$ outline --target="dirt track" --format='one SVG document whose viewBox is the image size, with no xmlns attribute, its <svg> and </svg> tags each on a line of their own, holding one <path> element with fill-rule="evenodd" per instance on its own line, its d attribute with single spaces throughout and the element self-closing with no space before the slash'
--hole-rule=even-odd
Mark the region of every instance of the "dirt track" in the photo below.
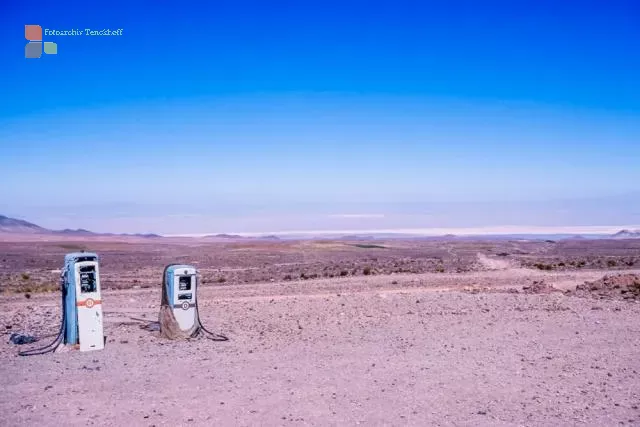
<svg viewBox="0 0 640 427">
<path fill-rule="evenodd" d="M 398 275 L 230 286 L 203 287 L 200 293 L 202 321 L 211 329 L 228 334 L 230 342 L 165 342 L 130 317 L 156 318 L 160 289 L 106 291 L 103 295 L 108 342 L 105 351 L 89 353 L 71 352 L 27 358 L 16 357 L 18 347 L 7 343 L 7 335 L 0 344 L 3 393 L 0 405 L 6 425 L 117 425 L 126 422 L 135 425 L 487 425 L 640 425 L 640 379 L 640 303 L 568 297 L 560 293 L 529 295 L 502 292 L 509 287 L 519 289 L 538 279 L 567 289 L 602 276 L 604 271 L 562 273 L 515 269 L 461 274 Z M 22 295 L 1 297 L 0 325 L 34 333 L 43 323 L 51 333 L 58 323 L 58 295 L 48 294 L 25 299 Z M 488 287 L 501 292 L 467 292 Z"/>
</svg>

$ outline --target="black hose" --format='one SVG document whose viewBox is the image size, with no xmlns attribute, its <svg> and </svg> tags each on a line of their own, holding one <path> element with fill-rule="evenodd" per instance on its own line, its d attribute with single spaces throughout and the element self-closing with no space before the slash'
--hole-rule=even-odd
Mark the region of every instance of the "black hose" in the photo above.
<svg viewBox="0 0 640 427">
<path fill-rule="evenodd" d="M 205 328 L 201 321 L 198 312 L 198 322 L 200 326 L 200 329 L 206 334 L 205 336 L 210 339 L 214 341 L 218 341 L 220 342 L 227 341 L 230 339 L 229 338 L 221 334 L 216 334 L 210 331 Z M 198 305 L 196 301 L 196 310 L 198 310 Z"/>
<path fill-rule="evenodd" d="M 221 342 L 230 340 L 229 338 L 223 335 L 214 333 L 206 329 L 202 323 L 200 318 L 198 302 L 200 300 L 196 294 L 196 301 L 195 305 L 196 305 L 197 320 L 201 330 L 204 332 L 206 337 L 212 340 Z M 199 287 L 199 283 L 195 286 Z"/>
<path fill-rule="evenodd" d="M 44 347 L 26 350 L 18 353 L 20 357 L 21 356 L 29 356 L 46 354 L 52 352 L 54 352 L 62 340 L 65 332 L 65 325 L 66 319 L 64 307 L 62 309 L 62 319 L 59 331 L 54 341 Z"/>
<path fill-rule="evenodd" d="M 64 282 L 61 283 L 62 305 L 62 318 L 60 327 L 58 332 L 54 341 L 47 345 L 43 347 L 33 349 L 29 349 L 24 351 L 18 352 L 19 356 L 30 356 L 46 354 L 55 351 L 60 343 L 63 339 L 65 331 L 66 323 L 65 300 L 66 295 Z M 45 338 L 53 335 L 54 334 L 41 337 Z"/>
</svg>

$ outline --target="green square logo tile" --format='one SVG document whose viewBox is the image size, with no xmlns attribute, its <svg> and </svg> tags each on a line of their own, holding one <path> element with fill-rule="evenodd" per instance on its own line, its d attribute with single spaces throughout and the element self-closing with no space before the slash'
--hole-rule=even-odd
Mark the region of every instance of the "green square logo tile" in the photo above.
<svg viewBox="0 0 640 427">
<path fill-rule="evenodd" d="M 40 58 L 42 54 L 42 42 L 31 42 L 26 44 L 25 49 L 25 58 Z"/>
<path fill-rule="evenodd" d="M 44 53 L 47 54 L 57 54 L 57 43 L 51 42 L 45 42 L 44 45 Z"/>
</svg>

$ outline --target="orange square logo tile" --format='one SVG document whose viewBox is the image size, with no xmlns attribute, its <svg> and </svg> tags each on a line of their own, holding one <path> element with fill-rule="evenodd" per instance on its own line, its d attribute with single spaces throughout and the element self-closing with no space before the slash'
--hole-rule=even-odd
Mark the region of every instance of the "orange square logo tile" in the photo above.
<svg viewBox="0 0 640 427">
<path fill-rule="evenodd" d="M 39 25 L 25 25 L 25 38 L 29 41 L 42 41 L 42 37 L 43 31 L 41 26 Z"/>
</svg>

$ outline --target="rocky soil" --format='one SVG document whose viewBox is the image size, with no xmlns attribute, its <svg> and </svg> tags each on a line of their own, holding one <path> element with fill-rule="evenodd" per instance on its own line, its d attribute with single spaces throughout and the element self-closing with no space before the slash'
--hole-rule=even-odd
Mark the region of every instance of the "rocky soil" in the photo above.
<svg viewBox="0 0 640 427">
<path fill-rule="evenodd" d="M 202 340 L 179 342 L 163 341 L 153 327 L 160 301 L 160 288 L 107 290 L 103 294 L 107 343 L 105 350 L 94 352 L 67 351 L 35 357 L 17 357 L 20 347 L 7 342 L 10 333 L 48 334 L 56 331 L 59 314 L 59 293 L 9 294 L 0 297 L 0 376 L 4 385 L 0 407 L 5 425 L 236 425 L 452 425 L 505 426 L 640 425 L 640 304 L 634 299 L 592 299 L 554 290 L 570 291 L 587 282 L 633 287 L 631 279 L 602 279 L 607 270 L 565 272 L 493 267 L 489 271 L 454 273 L 410 273 L 243 284 L 214 284 L 203 286 L 199 293 L 202 320 L 208 328 L 229 336 L 229 342 Z"/>
<path fill-rule="evenodd" d="M 59 270 L 65 253 L 81 250 L 96 251 L 101 257 L 103 289 L 151 288 L 160 284 L 162 268 L 168 263 L 179 262 L 191 263 L 198 267 L 205 285 L 229 285 L 331 278 L 340 279 L 375 275 L 470 272 L 515 267 L 523 267 L 544 271 L 559 271 L 608 270 L 614 272 L 640 268 L 640 240 L 512 241 L 468 241 L 464 240 L 422 241 L 279 241 L 259 241 L 215 243 L 195 239 L 169 243 L 164 239 L 153 239 L 153 243 L 113 241 L 15 242 L 0 242 L 0 292 L 9 293 L 19 292 L 34 293 L 58 290 Z"/>
<path fill-rule="evenodd" d="M 607 274 L 602 278 L 595 281 L 587 282 L 581 285 L 578 285 L 574 291 L 568 291 L 568 294 L 577 296 L 601 299 L 640 300 L 640 275 L 631 273 L 625 274 L 614 274 L 616 275 Z"/>
</svg>

